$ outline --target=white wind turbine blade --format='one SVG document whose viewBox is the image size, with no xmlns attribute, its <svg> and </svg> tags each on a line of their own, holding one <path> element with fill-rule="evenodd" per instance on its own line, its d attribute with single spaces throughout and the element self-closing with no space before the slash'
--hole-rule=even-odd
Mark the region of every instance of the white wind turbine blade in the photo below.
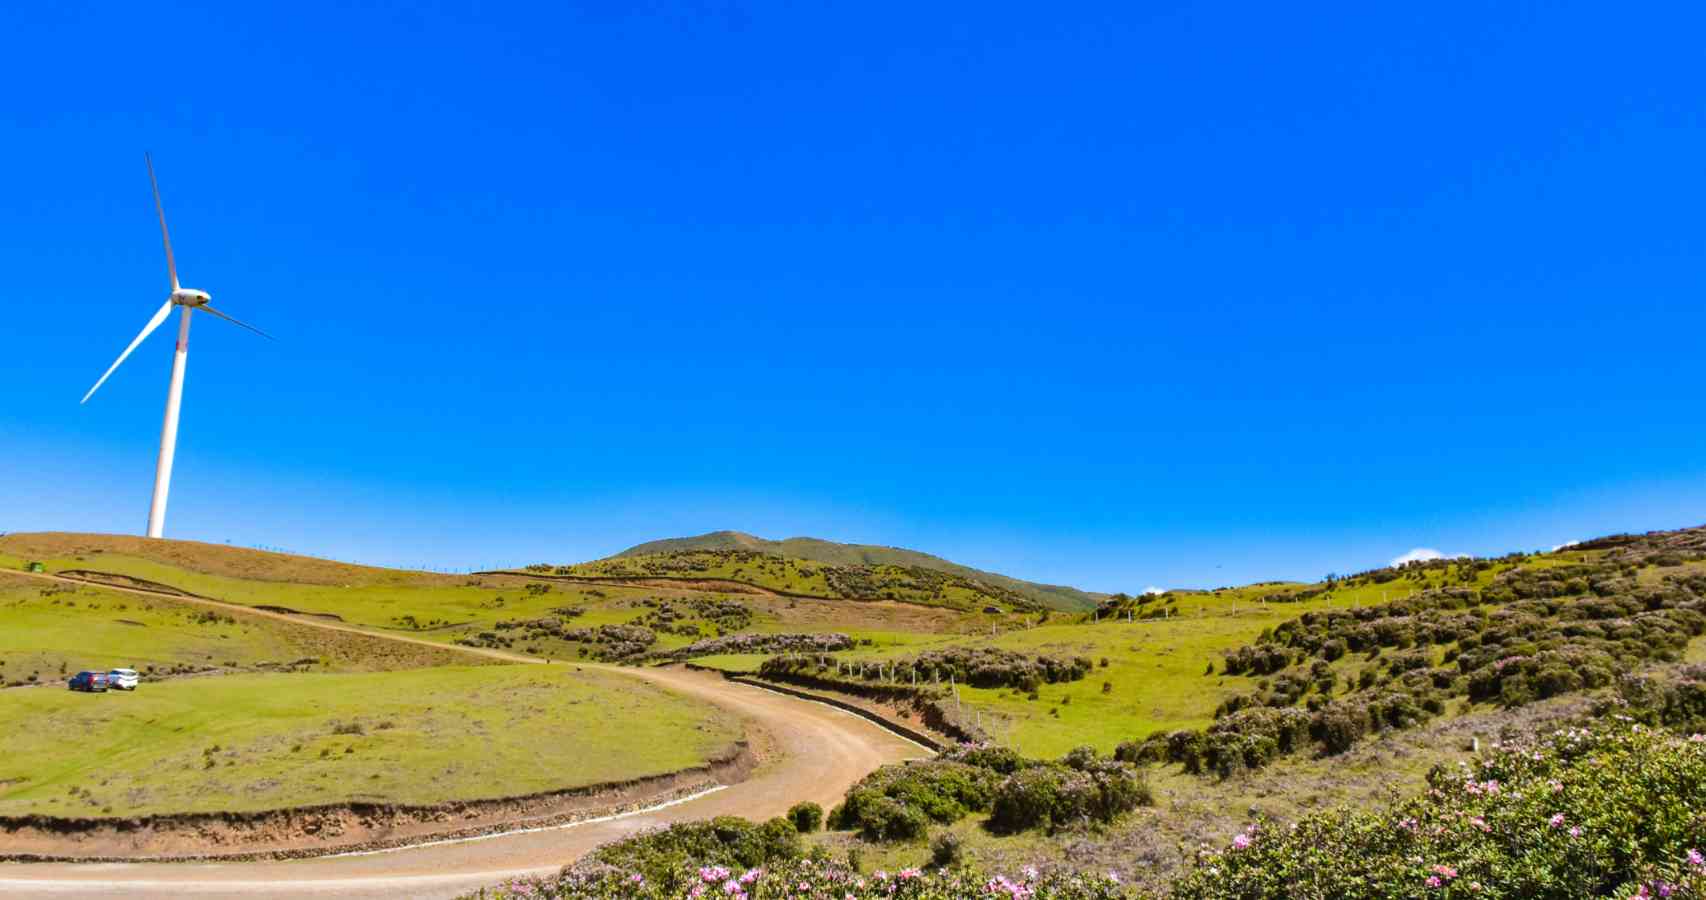
<svg viewBox="0 0 1706 900">
<path fill-rule="evenodd" d="M 145 153 L 145 157 L 162 232 L 164 246 L 171 284 L 172 291 L 176 292 L 181 288 L 175 270 L 175 263 L 157 183 L 151 161 L 151 156 Z"/>
<path fill-rule="evenodd" d="M 206 304 L 196 307 L 201 311 L 209 313 L 238 325 L 270 340 L 274 340 L 273 336 L 259 329 L 245 323 Z"/>
<path fill-rule="evenodd" d="M 137 336 L 126 348 L 79 403 L 85 403 L 124 360 L 133 352 L 135 348 L 157 328 L 169 315 L 174 305 L 169 299 L 153 316 Z"/>
</svg>

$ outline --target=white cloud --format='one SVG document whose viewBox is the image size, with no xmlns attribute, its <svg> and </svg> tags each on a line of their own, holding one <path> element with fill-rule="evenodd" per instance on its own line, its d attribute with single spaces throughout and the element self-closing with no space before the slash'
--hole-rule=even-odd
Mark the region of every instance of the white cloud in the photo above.
<svg viewBox="0 0 1706 900">
<path fill-rule="evenodd" d="M 1556 552 L 1563 549 L 1574 546 L 1581 542 L 1577 540 L 1572 540 L 1554 546 L 1547 552 Z"/>
<path fill-rule="evenodd" d="M 1144 589 L 1143 593 L 1146 595 L 1158 595 L 1166 592 L 1166 590 L 1162 588 L 1154 586 L 1149 586 Z"/>
<path fill-rule="evenodd" d="M 1435 549 L 1423 547 L 1417 547 L 1390 561 L 1389 565 L 1396 567 L 1412 562 L 1438 560 L 1446 558 L 1446 555 Z"/>
</svg>

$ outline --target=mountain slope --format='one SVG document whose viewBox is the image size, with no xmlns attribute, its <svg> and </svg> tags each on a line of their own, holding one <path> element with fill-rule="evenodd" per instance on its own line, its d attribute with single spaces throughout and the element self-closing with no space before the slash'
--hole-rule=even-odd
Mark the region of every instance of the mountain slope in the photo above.
<svg viewBox="0 0 1706 900">
<path fill-rule="evenodd" d="M 908 549 L 873 545 L 847 544 L 806 537 L 796 537 L 778 541 L 761 538 L 738 531 L 719 531 L 697 536 L 665 539 L 640 544 L 616 554 L 610 559 L 619 559 L 706 550 L 741 550 L 841 566 L 900 566 L 932 570 L 987 584 L 1012 592 L 1049 608 L 1074 611 L 1088 610 L 1100 602 L 1101 596 L 1070 587 L 1035 583 L 954 563 L 936 556 Z"/>
</svg>

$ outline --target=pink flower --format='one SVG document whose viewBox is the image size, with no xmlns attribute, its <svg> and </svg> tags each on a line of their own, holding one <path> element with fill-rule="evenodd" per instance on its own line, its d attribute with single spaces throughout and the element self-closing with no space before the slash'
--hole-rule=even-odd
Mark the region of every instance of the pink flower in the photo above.
<svg viewBox="0 0 1706 900">
<path fill-rule="evenodd" d="M 1687 854 L 1687 861 L 1689 865 L 1698 868 L 1706 868 L 1706 856 L 1703 856 L 1699 850 L 1691 848 Z"/>
<path fill-rule="evenodd" d="M 1251 845 L 1251 840 L 1248 834 L 1241 833 L 1233 838 L 1232 845 L 1234 849 L 1242 850 L 1247 848 Z"/>
<path fill-rule="evenodd" d="M 1578 826 L 1573 826 L 1567 831 L 1572 838 L 1579 838 L 1582 834 L 1582 829 Z"/>
<path fill-rule="evenodd" d="M 1553 815 L 1548 822 L 1553 829 L 1562 828 L 1566 820 L 1565 814 L 1559 813 Z"/>
<path fill-rule="evenodd" d="M 1429 876 L 1425 881 L 1426 885 L 1431 888 L 1439 888 L 1442 884 L 1441 879 L 1437 876 Z"/>
<path fill-rule="evenodd" d="M 1458 876 L 1458 871 L 1450 866 L 1441 864 L 1433 866 L 1432 871 L 1437 875 L 1448 881 Z"/>
</svg>

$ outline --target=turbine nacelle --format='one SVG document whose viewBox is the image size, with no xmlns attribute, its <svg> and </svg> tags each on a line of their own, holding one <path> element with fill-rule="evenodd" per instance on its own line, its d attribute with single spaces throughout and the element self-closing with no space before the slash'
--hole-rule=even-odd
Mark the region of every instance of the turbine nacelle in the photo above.
<svg viewBox="0 0 1706 900">
<path fill-rule="evenodd" d="M 169 298 L 169 302 L 176 305 L 194 308 L 204 306 L 210 302 L 211 297 L 206 291 L 180 288 L 172 292 Z"/>
</svg>

